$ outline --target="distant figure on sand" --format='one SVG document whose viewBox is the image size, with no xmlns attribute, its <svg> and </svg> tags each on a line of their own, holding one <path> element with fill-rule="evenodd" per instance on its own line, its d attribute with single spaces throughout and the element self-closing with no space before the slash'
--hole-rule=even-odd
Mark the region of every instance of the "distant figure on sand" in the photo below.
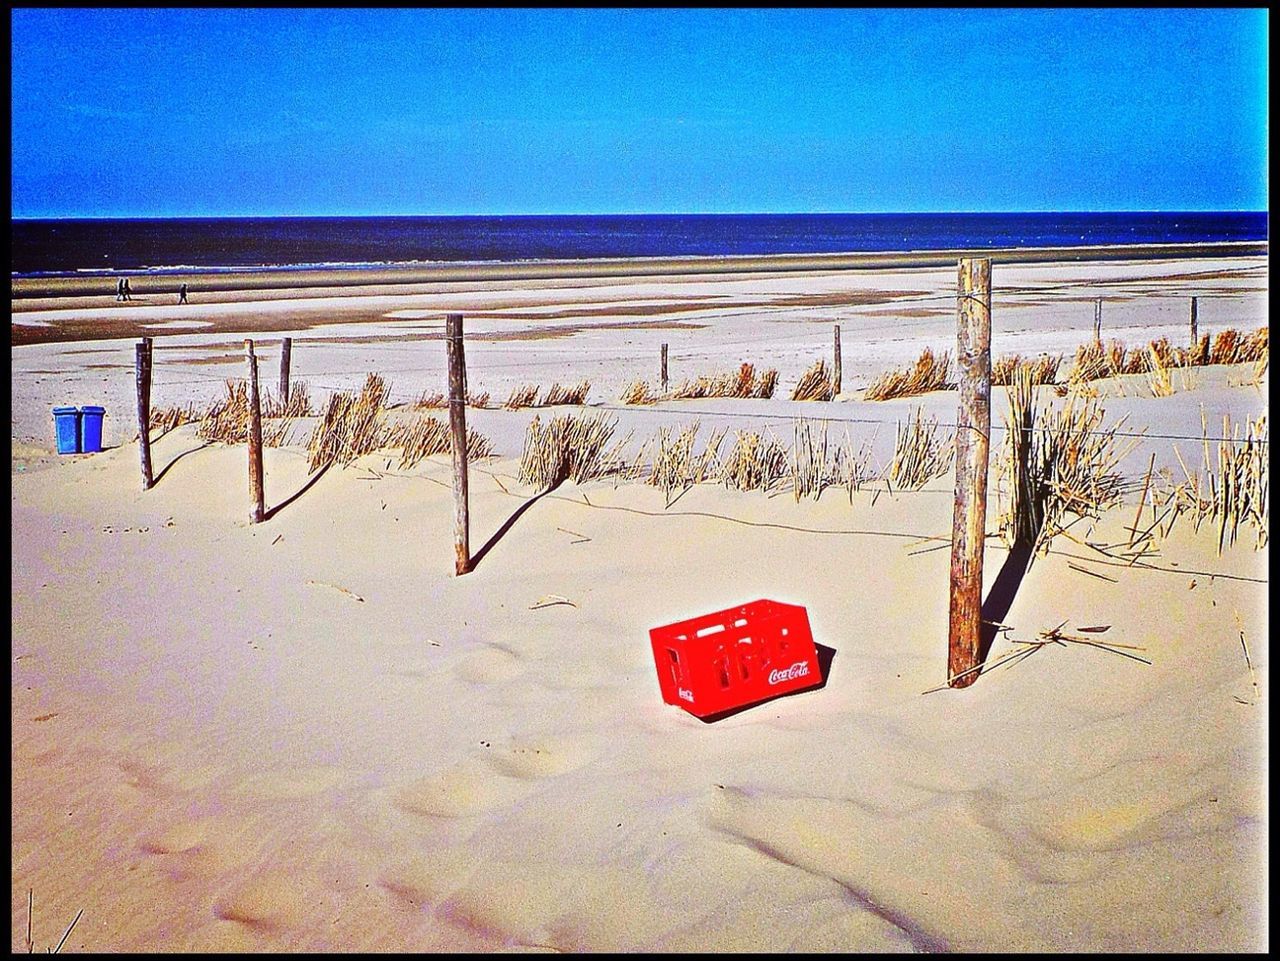
<svg viewBox="0 0 1280 961">
<path fill-rule="evenodd" d="M 129 279 L 127 277 L 122 280 L 122 286 L 123 300 L 127 301 L 131 300 L 131 295 Z"/>
<path fill-rule="evenodd" d="M 184 283 L 180 285 L 178 303 L 183 304 L 187 303 L 188 284 Z"/>
<path fill-rule="evenodd" d="M 118 278 L 116 288 L 116 301 L 122 301 L 125 299 L 124 294 L 124 277 Z"/>
</svg>

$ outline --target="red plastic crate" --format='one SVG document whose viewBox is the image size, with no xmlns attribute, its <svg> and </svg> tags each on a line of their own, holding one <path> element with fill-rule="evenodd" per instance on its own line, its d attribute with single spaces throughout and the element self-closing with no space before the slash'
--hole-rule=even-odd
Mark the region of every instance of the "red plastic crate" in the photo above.
<svg viewBox="0 0 1280 961">
<path fill-rule="evenodd" d="M 650 638 L 663 700 L 701 718 L 815 685 L 821 682 L 816 651 L 805 607 L 761 599 L 729 609 L 650 629 Z"/>
</svg>

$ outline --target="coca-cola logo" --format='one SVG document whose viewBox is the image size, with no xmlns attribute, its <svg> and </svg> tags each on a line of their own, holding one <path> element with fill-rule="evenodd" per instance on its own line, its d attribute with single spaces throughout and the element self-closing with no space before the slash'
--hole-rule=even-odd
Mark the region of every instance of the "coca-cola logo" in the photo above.
<svg viewBox="0 0 1280 961">
<path fill-rule="evenodd" d="M 679 697 L 691 703 L 695 700 L 694 699 L 692 692 L 686 689 L 678 688 L 677 691 Z"/>
<path fill-rule="evenodd" d="M 770 672 L 768 679 L 769 685 L 774 685 L 800 677 L 806 676 L 809 672 L 809 666 L 807 661 L 797 662 L 786 669 L 776 669 Z"/>
</svg>

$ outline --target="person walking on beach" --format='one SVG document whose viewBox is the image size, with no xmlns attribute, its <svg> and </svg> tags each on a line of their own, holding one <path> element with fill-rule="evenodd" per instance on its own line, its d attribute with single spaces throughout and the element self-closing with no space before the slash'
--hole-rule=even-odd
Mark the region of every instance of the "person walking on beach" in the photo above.
<svg viewBox="0 0 1280 961">
<path fill-rule="evenodd" d="M 122 288 L 123 300 L 127 301 L 131 300 L 131 294 L 129 280 L 126 276 L 122 281 Z"/>
<path fill-rule="evenodd" d="M 189 301 L 187 299 L 188 285 L 185 283 L 181 283 L 179 291 L 179 297 L 178 304 L 185 304 Z"/>
<path fill-rule="evenodd" d="M 123 277 L 117 279 L 116 301 L 122 301 L 125 299 L 124 294 L 124 284 L 125 282 Z"/>
</svg>

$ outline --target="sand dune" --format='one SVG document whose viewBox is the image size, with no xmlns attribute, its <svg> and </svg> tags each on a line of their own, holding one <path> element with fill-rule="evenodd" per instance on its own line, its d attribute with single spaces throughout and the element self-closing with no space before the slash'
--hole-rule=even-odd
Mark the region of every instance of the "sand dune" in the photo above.
<svg viewBox="0 0 1280 961">
<path fill-rule="evenodd" d="M 827 490 L 818 501 L 697 485 L 668 507 L 660 490 L 638 483 L 568 483 L 540 497 L 517 481 L 518 441 L 531 412 L 479 411 L 499 450 L 471 471 L 472 552 L 509 524 L 468 576 L 454 577 L 449 459 L 437 455 L 405 471 L 385 452 L 311 479 L 300 446 L 266 449 L 267 523 L 249 525 L 245 449 L 201 443 L 190 424 L 153 441 L 158 485 L 142 493 L 129 421 L 132 342 L 95 341 L 14 348 L 12 486 L 12 949 L 23 950 L 29 889 L 38 951 L 84 911 L 64 951 L 220 951 L 1253 951 L 1267 948 L 1268 553 L 1246 536 L 1218 555 L 1216 531 L 1180 520 L 1152 558 L 1129 566 L 1091 547 L 1125 540 L 1137 497 L 1058 537 L 1020 582 L 991 659 L 1057 625 L 1098 628 L 1151 663 L 1080 645 L 1049 645 L 961 690 L 928 691 L 946 680 L 948 551 L 952 503 L 950 473 L 915 491 Z M 707 724 L 661 701 L 647 629 L 763 596 L 806 606 L 817 643 L 834 651 L 823 685 Z M 662 339 L 700 366 L 756 359 L 793 371 L 829 345 L 830 315 L 805 338 L 781 338 L 808 314 L 746 324 L 720 304 L 697 332 L 580 332 L 517 358 L 559 359 L 534 380 L 601 363 L 601 394 L 650 364 Z M 1239 369 L 1210 370 L 1173 398 L 1107 397 L 1137 423 L 1200 434 L 1199 404 L 1237 419 L 1266 410 L 1266 397 Z M 112 450 L 76 458 L 49 455 L 48 404 L 109 399 Z M 1075 344 L 1092 323 L 1092 301 L 996 312 L 1009 345 Z M 922 340 L 947 341 L 945 316 L 914 334 L 845 335 L 847 373 L 911 359 Z M 791 278 L 733 287 L 700 279 L 672 292 L 760 298 L 836 289 L 835 281 Z M 1241 290 L 1202 310 L 1202 327 L 1262 325 L 1258 294 Z M 476 370 L 496 398 L 530 371 L 496 366 L 514 347 L 477 341 Z M 328 356 L 338 382 L 356 382 L 391 354 L 350 345 Z M 225 335 L 178 333 L 157 340 L 157 357 L 193 356 L 233 341 Z M 1017 267 L 1024 283 L 1074 283 L 1130 267 Z M 1155 337 L 1167 321 L 1151 301 L 1114 321 Z M 1168 326 L 1175 327 L 1188 282 L 1149 279 L 1167 292 Z M 207 383 L 179 390 L 157 373 L 165 403 L 207 396 Z M 985 550 L 989 590 L 1008 555 L 995 536 Z M 430 371 L 397 379 L 403 396 L 439 380 Z M 1182 263 L 1141 266 L 1123 281 L 1184 271 Z M 814 411 L 852 414 L 875 406 L 847 398 Z M 947 271 L 937 271 L 900 287 L 945 289 Z M 927 409 L 954 416 L 954 392 L 927 397 Z M 478 334 L 525 321 L 492 320 L 467 327 Z M 899 290 L 899 281 L 879 275 L 868 286 Z"/>
</svg>

